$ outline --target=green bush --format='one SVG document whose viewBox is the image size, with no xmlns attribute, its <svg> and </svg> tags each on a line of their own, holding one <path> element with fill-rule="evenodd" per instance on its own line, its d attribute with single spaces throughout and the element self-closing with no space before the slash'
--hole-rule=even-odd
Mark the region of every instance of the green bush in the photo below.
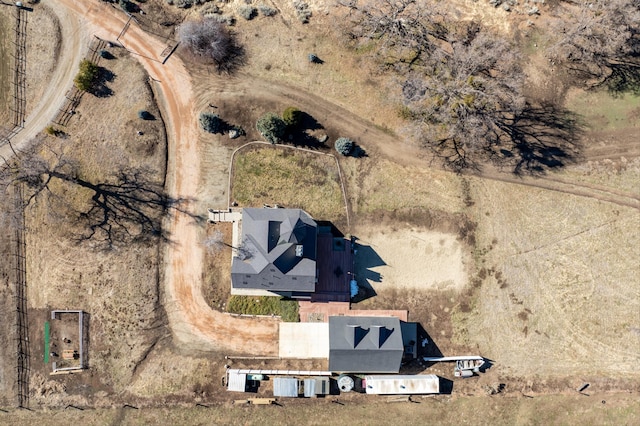
<svg viewBox="0 0 640 426">
<path fill-rule="evenodd" d="M 294 300 L 289 300 L 277 297 L 261 296 L 239 296 L 235 295 L 231 296 L 227 304 L 227 311 L 231 313 L 251 315 L 276 315 L 281 317 L 284 322 L 299 322 L 298 302 Z"/>
<path fill-rule="evenodd" d="M 281 140 L 284 135 L 286 128 L 286 123 L 275 113 L 270 112 L 265 114 L 257 120 L 256 128 L 267 141 L 274 144 Z"/>
<path fill-rule="evenodd" d="M 354 142 L 351 140 L 345 137 L 339 137 L 335 142 L 335 148 L 340 154 L 345 155 L 349 155 L 352 151 L 354 147 Z"/>
<path fill-rule="evenodd" d="M 222 121 L 217 114 L 202 112 L 199 117 L 200 126 L 206 131 L 210 133 L 222 133 L 224 130 L 224 126 Z"/>
<path fill-rule="evenodd" d="M 80 63 L 79 71 L 74 80 L 74 84 L 79 90 L 86 91 L 92 88 L 95 81 L 98 75 L 99 71 L 98 66 L 94 63 L 87 59 L 83 59 Z"/>
<path fill-rule="evenodd" d="M 295 128 L 299 126 L 302 122 L 302 117 L 303 119 L 302 112 L 298 108 L 290 106 L 284 110 L 282 118 L 286 125 L 290 128 Z"/>
</svg>

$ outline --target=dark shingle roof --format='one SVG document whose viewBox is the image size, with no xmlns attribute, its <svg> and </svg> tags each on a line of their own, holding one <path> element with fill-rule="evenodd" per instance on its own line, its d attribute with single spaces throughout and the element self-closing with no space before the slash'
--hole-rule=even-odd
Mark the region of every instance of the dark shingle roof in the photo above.
<svg viewBox="0 0 640 426">
<path fill-rule="evenodd" d="M 404 349 L 403 345 L 401 328 L 399 319 L 394 317 L 360 317 L 338 316 L 329 318 L 329 369 L 334 372 L 375 373 L 398 372 L 401 364 Z"/>
<path fill-rule="evenodd" d="M 242 218 L 242 240 L 246 250 L 252 253 L 245 261 L 235 256 L 232 263 L 232 284 L 234 288 L 261 289 L 273 291 L 292 291 L 311 292 L 315 291 L 316 273 L 317 224 L 305 211 L 295 209 L 244 208 Z"/>
</svg>

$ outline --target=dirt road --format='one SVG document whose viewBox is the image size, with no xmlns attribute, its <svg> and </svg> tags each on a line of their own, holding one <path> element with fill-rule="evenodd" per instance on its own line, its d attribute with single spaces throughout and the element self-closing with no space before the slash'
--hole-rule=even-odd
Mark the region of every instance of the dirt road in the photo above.
<svg viewBox="0 0 640 426">
<path fill-rule="evenodd" d="M 57 59 L 56 67 L 50 78 L 49 83 L 41 99 L 37 104 L 34 110 L 26 117 L 25 126 L 18 134 L 10 140 L 14 150 L 18 151 L 26 149 L 31 140 L 48 125 L 64 102 L 66 92 L 71 86 L 79 63 L 88 49 L 89 38 L 86 26 L 81 21 L 78 15 L 69 14 L 57 7 L 50 8 L 60 23 L 62 43 L 60 47 L 60 55 Z M 9 158 L 13 153 L 10 146 L 7 144 L 0 147 L 0 154 L 4 158 Z"/>
<path fill-rule="evenodd" d="M 203 254 L 201 245 L 197 244 L 197 226 L 189 216 L 180 214 L 170 218 L 169 229 L 174 241 L 166 247 L 164 281 L 165 288 L 164 303 L 168 314 L 170 326 L 179 346 L 185 349 L 222 351 L 228 353 L 251 353 L 267 355 L 277 354 L 277 322 L 273 320 L 248 320 L 235 318 L 213 310 L 206 304 L 201 291 L 202 280 Z M 161 55 L 166 46 L 132 23 L 127 31 L 119 40 L 128 50 L 134 53 L 156 83 L 155 88 L 160 94 L 161 107 L 166 124 L 169 141 L 169 161 L 167 169 L 167 189 L 170 195 L 179 198 L 195 197 L 199 180 L 198 131 L 190 77 L 182 61 L 176 56 L 172 57 L 163 65 Z M 98 1 L 53 0 L 82 18 L 87 32 L 113 42 L 125 26 L 127 16 L 120 10 Z"/>
</svg>

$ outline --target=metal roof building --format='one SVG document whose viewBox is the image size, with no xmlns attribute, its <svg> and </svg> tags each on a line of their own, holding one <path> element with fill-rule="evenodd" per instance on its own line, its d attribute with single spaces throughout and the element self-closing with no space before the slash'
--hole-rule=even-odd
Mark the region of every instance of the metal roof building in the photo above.
<svg viewBox="0 0 640 426">
<path fill-rule="evenodd" d="M 254 289 L 270 291 L 290 296 L 296 292 L 310 293 L 314 291 L 317 279 L 316 262 L 317 240 L 317 224 L 307 213 L 298 209 L 244 208 L 242 214 L 242 235 L 243 253 L 250 253 L 246 258 L 234 257 L 232 261 L 232 289 Z"/>
<path fill-rule="evenodd" d="M 381 373 L 397 373 L 400 368 L 404 352 L 403 338 L 399 319 L 392 317 L 359 317 L 337 316 L 329 318 L 329 370 L 336 372 Z"/>
</svg>

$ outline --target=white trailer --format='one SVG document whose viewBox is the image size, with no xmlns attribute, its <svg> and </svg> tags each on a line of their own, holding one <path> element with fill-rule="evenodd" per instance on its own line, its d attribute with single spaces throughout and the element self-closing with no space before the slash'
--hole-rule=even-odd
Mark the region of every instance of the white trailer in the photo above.
<svg viewBox="0 0 640 426">
<path fill-rule="evenodd" d="M 431 375 L 366 375 L 364 381 L 363 386 L 367 394 L 394 395 L 438 394 L 440 380 L 437 375 L 429 374 Z"/>
</svg>

